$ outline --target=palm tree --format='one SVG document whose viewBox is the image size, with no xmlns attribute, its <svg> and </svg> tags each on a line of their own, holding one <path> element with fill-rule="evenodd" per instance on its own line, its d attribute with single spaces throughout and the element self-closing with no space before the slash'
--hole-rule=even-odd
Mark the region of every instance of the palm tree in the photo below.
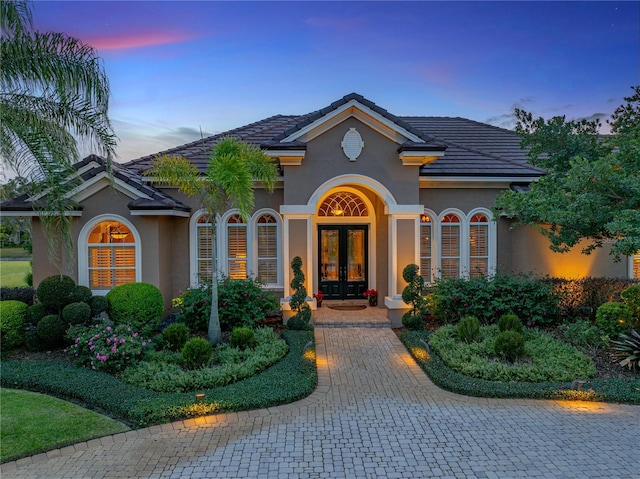
<svg viewBox="0 0 640 479">
<path fill-rule="evenodd" d="M 110 88 L 103 66 L 94 49 L 78 40 L 61 33 L 42 33 L 34 30 L 31 12 L 27 2 L 22 0 L 0 0 L 0 19 L 1 37 L 0 56 L 2 63 L 0 70 L 0 156 L 4 164 L 35 184 L 43 185 L 48 192 L 45 200 L 35 204 L 49 240 L 50 256 L 62 264 L 65 255 L 71 248 L 70 218 L 64 214 L 71 206 L 66 193 L 75 185 L 67 179 L 72 171 L 72 166 L 79 158 L 78 141 L 88 142 L 98 154 L 110 159 L 114 152 L 116 141 L 107 114 Z"/>
<path fill-rule="evenodd" d="M 253 184 L 254 180 L 260 181 L 266 190 L 272 191 L 278 178 L 277 167 L 269 156 L 256 146 L 247 144 L 231 137 L 224 137 L 212 149 L 206 173 L 202 175 L 196 167 L 185 158 L 162 155 L 154 159 L 152 168 L 146 171 L 145 175 L 151 177 L 157 183 L 177 186 L 181 192 L 191 196 L 198 196 L 202 205 L 211 216 L 212 230 L 212 296 L 208 335 L 210 343 L 214 345 L 221 343 L 221 332 L 218 308 L 216 237 L 215 219 L 217 214 L 222 214 L 229 208 L 235 207 L 246 222 L 254 207 L 254 197 Z"/>
</svg>

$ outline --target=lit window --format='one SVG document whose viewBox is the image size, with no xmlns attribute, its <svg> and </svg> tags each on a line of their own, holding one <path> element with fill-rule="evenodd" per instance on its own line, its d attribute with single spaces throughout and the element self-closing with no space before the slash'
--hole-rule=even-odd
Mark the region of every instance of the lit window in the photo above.
<svg viewBox="0 0 640 479">
<path fill-rule="evenodd" d="M 486 215 L 477 212 L 470 220 L 469 229 L 469 271 L 470 277 L 485 277 L 488 275 L 489 263 L 489 221 Z"/>
<path fill-rule="evenodd" d="M 211 279 L 213 275 L 212 266 L 212 230 L 211 217 L 208 215 L 203 215 L 198 218 L 196 225 L 196 235 L 197 239 L 196 256 L 197 274 L 198 280 L 206 279 L 207 280 Z"/>
<path fill-rule="evenodd" d="M 639 253 L 632 257 L 632 279 L 640 279 L 640 252 L 637 252 Z"/>
<path fill-rule="evenodd" d="M 232 279 L 247 279 L 247 226 L 241 216 L 236 214 L 228 218 L 227 225 L 227 248 L 228 276 Z"/>
<path fill-rule="evenodd" d="M 426 283 L 432 283 L 432 222 L 430 216 L 423 214 L 421 215 L 420 236 L 420 273 Z"/>
<path fill-rule="evenodd" d="M 443 278 L 456 278 L 460 276 L 460 218 L 454 214 L 446 214 L 441 221 L 441 269 Z"/>
<path fill-rule="evenodd" d="M 368 216 L 368 210 L 366 205 L 362 199 L 356 194 L 348 192 L 337 192 L 327 197 L 320 206 L 318 210 L 318 216 L 325 217 L 337 216 L 340 217 L 364 217 Z"/>
<path fill-rule="evenodd" d="M 266 284 L 277 284 L 278 280 L 278 227 L 276 219 L 270 214 L 263 214 L 258 219 L 256 225 L 257 247 L 257 275 L 260 280 Z"/>
<path fill-rule="evenodd" d="M 136 281 L 136 245 L 134 236 L 128 226 L 118 221 L 105 220 L 95 225 L 89 233 L 87 241 L 88 261 L 87 260 L 89 288 L 93 290 L 109 290 L 119 285 Z"/>
</svg>

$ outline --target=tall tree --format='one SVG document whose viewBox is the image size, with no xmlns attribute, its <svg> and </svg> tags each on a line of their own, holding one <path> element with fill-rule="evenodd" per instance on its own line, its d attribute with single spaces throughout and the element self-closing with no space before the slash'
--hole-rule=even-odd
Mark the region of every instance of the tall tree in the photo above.
<svg viewBox="0 0 640 479">
<path fill-rule="evenodd" d="M 31 11 L 27 2 L 22 0 L 0 0 L 1 57 L 0 80 L 0 155 L 3 163 L 11 168 L 19 175 L 47 190 L 46 199 L 35 203 L 48 238 L 51 259 L 62 267 L 62 262 L 71 250 L 70 217 L 64 214 L 72 207 L 66 193 L 75 185 L 69 178 L 73 163 L 79 159 L 78 142 L 88 142 L 95 152 L 110 159 L 114 152 L 116 141 L 108 117 L 109 83 L 100 59 L 92 47 L 62 33 L 42 33 L 34 30 Z"/>
<path fill-rule="evenodd" d="M 605 243 L 611 244 L 611 254 L 619 261 L 623 255 L 631 256 L 640 251 L 640 86 L 635 86 L 633 96 L 625 98 L 626 103 L 617 108 L 608 122 L 611 128 L 611 136 L 598 135 L 599 121 L 566 121 L 565 117 L 555 117 L 547 121 L 541 118 L 533 119 L 532 114 L 516 109 L 518 121 L 516 131 L 521 135 L 523 148 L 530 148 L 528 155 L 529 162 L 546 170 L 547 174 L 531 185 L 526 193 L 504 192 L 496 200 L 496 209 L 500 214 L 516 219 L 516 225 L 528 225 L 534 227 L 549 239 L 551 250 L 565 252 L 582 240 L 588 240 L 582 252 L 588 254 Z"/>
<path fill-rule="evenodd" d="M 212 296 L 210 318 L 208 328 L 209 341 L 214 345 L 219 344 L 221 340 L 221 332 L 218 307 L 216 240 L 217 234 L 215 224 L 216 215 L 221 214 L 230 208 L 237 208 L 240 214 L 246 221 L 254 209 L 254 196 L 253 183 L 258 180 L 266 190 L 272 191 L 278 178 L 277 168 L 272 159 L 258 147 L 241 142 L 231 137 L 225 137 L 216 144 L 212 150 L 206 173 L 202 176 L 198 169 L 186 159 L 181 157 L 160 156 L 154 159 L 152 168 L 144 173 L 160 184 L 175 185 L 185 194 L 198 197 L 202 205 L 211 216 L 212 230 Z"/>
</svg>

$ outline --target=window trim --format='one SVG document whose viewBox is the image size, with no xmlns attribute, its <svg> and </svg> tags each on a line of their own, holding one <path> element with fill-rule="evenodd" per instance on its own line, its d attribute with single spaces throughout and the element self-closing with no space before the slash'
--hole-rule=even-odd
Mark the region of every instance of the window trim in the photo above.
<svg viewBox="0 0 640 479">
<path fill-rule="evenodd" d="M 140 236 L 134 225 L 127 219 L 119 215 L 110 213 L 108 214 L 102 214 L 94 217 L 83 226 L 78 235 L 78 285 L 90 287 L 89 276 L 89 248 L 90 244 L 88 240 L 89 235 L 95 226 L 104 221 L 117 221 L 126 225 L 129 229 L 134 237 L 135 277 L 136 282 L 142 281 L 142 266 L 141 262 L 142 254 L 141 255 L 142 245 Z M 94 295 L 105 296 L 110 290 L 108 289 L 91 290 Z"/>
<path fill-rule="evenodd" d="M 262 208 L 253 213 L 250 223 L 250 229 L 255 240 L 251 242 L 250 252 L 247 253 L 250 255 L 250 262 L 249 275 L 252 277 L 257 277 L 258 267 L 258 228 L 260 227 L 258 221 L 260 217 L 266 214 L 271 215 L 277 222 L 268 224 L 276 226 L 276 235 L 277 255 L 276 259 L 277 269 L 277 283 L 265 283 L 265 287 L 272 288 L 283 287 L 283 267 L 282 244 L 282 219 L 278 213 L 274 210 L 269 208 Z"/>
<path fill-rule="evenodd" d="M 198 237 L 197 232 L 198 222 L 201 217 L 209 214 L 207 210 L 203 208 L 195 212 L 191 217 L 189 223 L 189 267 L 190 287 L 196 287 L 201 283 L 198 275 L 198 257 L 197 253 L 198 249 Z M 220 256 L 219 241 L 219 235 L 216 235 L 216 257 L 218 260 L 218 272 L 220 269 L 220 265 L 219 260 Z M 216 215 L 215 229 L 216 233 L 220 231 L 220 217 Z"/>
<path fill-rule="evenodd" d="M 629 269 L 629 278 L 635 280 L 640 281 L 640 276 L 636 277 L 634 277 L 634 261 L 636 261 L 640 262 L 640 250 L 637 254 L 630 256 L 629 257 L 629 263 L 628 261 Z"/>
<path fill-rule="evenodd" d="M 488 255 L 487 276 L 491 277 L 496 274 L 497 264 L 497 224 L 490 209 L 479 207 L 471 210 L 466 217 L 467 229 L 466 242 L 468 246 L 470 244 L 471 230 L 471 219 L 477 214 L 482 214 L 486 216 L 488 220 L 487 227 L 487 251 Z M 466 257 L 467 264 L 466 269 L 467 272 L 465 277 L 470 277 L 470 251 L 467 252 Z"/>
<path fill-rule="evenodd" d="M 439 242 L 440 226 L 439 217 L 435 212 L 425 207 L 423 214 L 430 217 L 431 237 L 430 245 L 431 247 L 430 255 L 431 261 L 431 273 L 430 271 L 431 282 L 425 282 L 425 284 L 433 284 L 434 280 L 440 277 L 439 272 Z M 422 223 L 419 219 L 419 237 L 421 240 L 422 232 Z M 420 244 L 419 250 L 420 262 L 422 264 L 422 248 Z"/>
<path fill-rule="evenodd" d="M 454 208 L 450 208 L 442 211 L 438 216 L 438 255 L 438 277 L 442 279 L 442 236 L 443 218 L 448 215 L 454 215 L 458 217 L 459 221 L 458 226 L 459 224 L 459 256 L 458 273 L 457 278 L 462 278 L 466 277 L 465 272 L 465 264 L 469 262 L 464 260 L 468 257 L 467 241 L 464 240 L 468 235 L 466 216 L 461 210 Z"/>
</svg>

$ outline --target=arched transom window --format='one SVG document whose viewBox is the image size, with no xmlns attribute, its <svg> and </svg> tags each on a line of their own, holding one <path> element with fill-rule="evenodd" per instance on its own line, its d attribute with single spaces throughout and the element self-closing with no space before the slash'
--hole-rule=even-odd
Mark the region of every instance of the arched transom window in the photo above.
<svg viewBox="0 0 640 479">
<path fill-rule="evenodd" d="M 106 220 L 98 223 L 90 230 L 87 240 L 87 259 L 89 288 L 93 290 L 109 290 L 119 285 L 136 281 L 136 244 L 134 236 L 129 227 L 124 223 L 114 220 Z"/>
<path fill-rule="evenodd" d="M 356 194 L 349 192 L 337 192 L 327 197 L 320 206 L 318 212 L 318 216 L 331 217 L 366 217 L 369 213 L 366 205 L 362 199 Z"/>
</svg>

